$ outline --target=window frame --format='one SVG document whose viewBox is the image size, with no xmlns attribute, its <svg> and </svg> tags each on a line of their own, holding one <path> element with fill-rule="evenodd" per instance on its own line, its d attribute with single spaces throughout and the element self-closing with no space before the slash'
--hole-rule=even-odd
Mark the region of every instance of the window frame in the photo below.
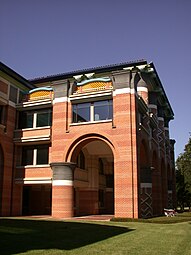
<svg viewBox="0 0 191 255">
<path fill-rule="evenodd" d="M 50 145 L 48 144 L 42 144 L 38 145 L 28 146 L 23 146 L 22 149 L 21 161 L 21 165 L 25 167 L 36 167 L 40 166 L 40 167 L 49 165 L 49 149 Z M 45 163 L 39 164 L 38 161 L 38 151 L 43 148 L 43 147 L 47 149 L 47 163 Z M 27 164 L 27 159 L 24 157 L 26 157 L 27 151 L 28 151 L 31 150 L 32 152 L 32 158 L 31 160 L 32 164 Z"/>
<path fill-rule="evenodd" d="M 113 119 L 113 99 L 111 98 L 107 99 L 103 98 L 103 99 L 87 101 L 82 101 L 72 102 L 72 123 L 70 124 L 77 125 L 75 124 L 93 123 L 109 121 L 112 121 Z M 90 115 L 89 121 L 79 122 L 77 120 L 77 109 L 74 117 L 74 107 L 78 108 L 77 107 L 78 105 L 82 105 L 80 104 L 85 104 L 89 105 L 89 109 Z M 108 108 L 108 116 L 111 116 L 111 118 L 100 119 L 96 120 L 95 115 L 96 110 L 95 112 L 96 107 L 99 107 L 104 106 L 104 104 L 99 106 L 96 106 L 97 101 L 98 102 L 108 102 L 105 105 Z M 75 123 L 74 121 L 75 119 Z"/>
<path fill-rule="evenodd" d="M 51 127 L 52 125 L 52 109 L 50 108 L 45 108 L 47 109 L 35 110 L 21 111 L 19 116 L 18 127 L 20 129 L 36 129 L 40 128 Z M 44 113 L 48 114 L 48 121 L 50 125 L 46 125 L 38 126 L 38 116 Z M 31 127 L 27 127 L 27 115 L 28 116 L 31 115 L 32 117 L 32 123 Z M 23 118 L 26 118 L 25 123 L 23 123 L 22 119 L 20 122 L 20 118 L 22 118 L 22 114 L 23 114 Z"/>
<path fill-rule="evenodd" d="M 86 163 L 85 156 L 82 150 L 81 150 L 78 155 L 77 158 L 76 163 L 77 161 L 77 167 L 82 170 L 86 170 Z"/>
<path fill-rule="evenodd" d="M 6 126 L 7 118 L 7 105 L 0 105 L 0 125 L 5 126 Z"/>
</svg>

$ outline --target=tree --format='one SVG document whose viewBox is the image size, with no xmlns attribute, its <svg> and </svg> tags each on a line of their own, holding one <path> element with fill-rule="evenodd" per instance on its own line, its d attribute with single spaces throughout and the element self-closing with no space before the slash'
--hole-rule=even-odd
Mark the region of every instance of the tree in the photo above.
<svg viewBox="0 0 191 255">
<path fill-rule="evenodd" d="M 191 137 L 190 137 L 188 142 L 185 146 L 184 153 L 181 153 L 178 157 L 176 163 L 176 174 L 177 202 L 181 209 L 182 210 L 184 210 L 184 206 L 188 206 L 190 210 L 191 204 Z"/>
</svg>

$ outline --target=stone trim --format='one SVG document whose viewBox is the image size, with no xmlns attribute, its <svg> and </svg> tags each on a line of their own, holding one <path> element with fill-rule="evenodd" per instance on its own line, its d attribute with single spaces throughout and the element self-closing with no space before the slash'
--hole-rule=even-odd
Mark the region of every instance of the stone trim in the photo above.
<svg viewBox="0 0 191 255">
<path fill-rule="evenodd" d="M 53 186 L 73 186 L 73 181 L 69 180 L 53 180 L 52 183 Z"/>
<path fill-rule="evenodd" d="M 146 87 L 140 86 L 142 87 L 137 87 L 137 92 L 148 92 L 148 88 Z"/>
<path fill-rule="evenodd" d="M 68 101 L 68 97 L 58 97 L 60 98 L 56 98 L 53 100 L 53 104 L 59 103 L 66 102 Z"/>
<path fill-rule="evenodd" d="M 152 188 L 152 183 L 141 183 L 141 188 Z"/>
<path fill-rule="evenodd" d="M 73 179 L 74 168 L 76 167 L 76 164 L 72 162 L 53 162 L 55 163 L 51 163 L 50 165 L 53 171 L 53 181 L 58 180 L 62 180 L 73 181 L 74 177 Z"/>
<path fill-rule="evenodd" d="M 135 90 L 134 89 L 126 88 L 119 88 L 121 89 L 117 89 L 113 91 L 113 96 L 115 96 L 121 94 L 130 94 L 128 93 L 132 94 L 135 94 Z"/>
</svg>

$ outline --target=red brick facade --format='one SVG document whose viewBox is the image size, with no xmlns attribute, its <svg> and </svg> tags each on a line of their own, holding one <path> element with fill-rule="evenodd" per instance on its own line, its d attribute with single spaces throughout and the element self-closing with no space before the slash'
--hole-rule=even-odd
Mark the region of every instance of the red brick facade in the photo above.
<svg viewBox="0 0 191 255">
<path fill-rule="evenodd" d="M 1 80 L 0 100 L 1 104 L 0 147 L 0 181 L 1 201 L 0 214 L 4 216 L 9 215 L 16 215 L 49 214 L 54 217 L 67 218 L 80 215 L 103 214 L 112 214 L 116 217 L 126 217 L 130 218 L 149 217 L 161 215 L 165 207 L 175 207 L 174 143 L 169 137 L 168 123 L 173 117 L 173 112 L 153 64 L 148 65 L 146 61 L 131 62 L 118 65 L 91 69 L 72 73 L 38 79 L 29 82 L 22 77 L 13 75 L 11 68 L 8 75 L 3 74 Z M 11 102 L 9 98 L 11 85 L 17 89 L 17 94 L 25 92 L 25 96 L 17 98 L 16 102 Z M 3 113 L 6 107 L 6 121 L 3 123 Z"/>
</svg>

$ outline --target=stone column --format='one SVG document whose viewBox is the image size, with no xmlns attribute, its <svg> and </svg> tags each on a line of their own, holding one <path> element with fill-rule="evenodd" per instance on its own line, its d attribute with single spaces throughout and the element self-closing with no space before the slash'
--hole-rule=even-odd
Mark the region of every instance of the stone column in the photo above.
<svg viewBox="0 0 191 255">
<path fill-rule="evenodd" d="M 73 185 L 74 179 L 74 175 L 75 163 L 69 162 L 54 162 L 50 164 L 53 171 L 52 193 L 52 215 L 53 217 L 62 218 L 68 218 L 73 217 L 73 206 L 74 200 L 73 195 L 74 189 Z"/>
</svg>

